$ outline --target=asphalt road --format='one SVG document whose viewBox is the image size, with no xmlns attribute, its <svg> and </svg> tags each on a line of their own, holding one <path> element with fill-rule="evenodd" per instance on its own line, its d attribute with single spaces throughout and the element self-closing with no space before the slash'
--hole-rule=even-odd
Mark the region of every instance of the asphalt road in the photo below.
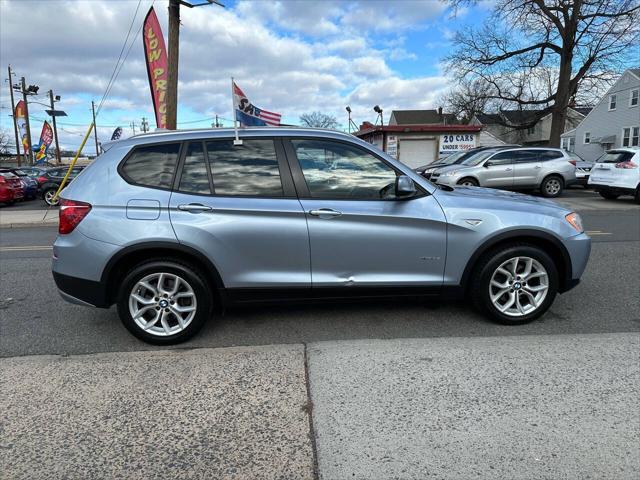
<svg viewBox="0 0 640 480">
<path fill-rule="evenodd" d="M 594 242 L 590 261 L 582 282 L 576 289 L 558 297 L 550 311 L 541 319 L 528 325 L 509 327 L 488 322 L 461 302 L 399 300 L 359 303 L 238 308 L 211 320 L 197 337 L 182 347 L 207 347 L 304 343 L 328 340 L 487 336 L 542 334 L 630 332 L 640 330 L 640 207 L 623 210 L 586 210 L 581 213 Z M 0 229 L 0 356 L 11 356 L 38 354 L 69 354 L 156 349 L 133 338 L 121 325 L 114 308 L 106 310 L 84 308 L 66 303 L 58 295 L 50 273 L 50 246 L 56 234 L 54 228 Z"/>
</svg>

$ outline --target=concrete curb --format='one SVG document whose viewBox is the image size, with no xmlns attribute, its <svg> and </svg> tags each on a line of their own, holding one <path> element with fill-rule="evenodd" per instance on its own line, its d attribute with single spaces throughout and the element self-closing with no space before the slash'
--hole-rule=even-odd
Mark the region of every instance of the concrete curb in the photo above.
<svg viewBox="0 0 640 480">
<path fill-rule="evenodd" d="M 0 224 L 0 229 L 23 228 L 32 228 L 52 226 L 58 226 L 58 221 L 57 219 L 54 221 L 46 221 L 38 223 L 18 223 Z"/>
</svg>

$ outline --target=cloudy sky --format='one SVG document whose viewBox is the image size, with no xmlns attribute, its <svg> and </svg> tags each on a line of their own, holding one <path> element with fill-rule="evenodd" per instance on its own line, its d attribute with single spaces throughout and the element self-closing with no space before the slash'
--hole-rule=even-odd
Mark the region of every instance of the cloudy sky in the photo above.
<svg viewBox="0 0 640 480">
<path fill-rule="evenodd" d="M 482 21 L 488 13 L 484 5 L 460 12 L 454 17 L 444 4 L 434 0 L 315 1 L 311 0 L 223 0 L 226 9 L 215 5 L 190 9 L 182 7 L 178 127 L 208 127 L 217 113 L 226 127 L 231 125 L 230 76 L 234 78 L 256 106 L 282 113 L 284 123 L 299 124 L 299 114 L 316 110 L 333 114 L 347 127 L 346 104 L 351 106 L 356 123 L 376 118 L 371 108 L 378 103 L 388 116 L 392 109 L 437 108 L 437 97 L 453 82 L 441 68 L 441 60 L 449 51 L 453 31 Z M 18 77 L 25 76 L 28 84 L 40 85 L 40 95 L 32 100 L 46 102 L 49 88 L 63 99 L 57 106 L 69 114 L 59 122 L 61 144 L 69 149 L 78 146 L 91 117 L 90 100 L 99 102 L 103 96 L 130 28 L 131 34 L 123 52 L 129 54 L 98 117 L 100 140 L 108 140 L 115 126 L 122 126 L 126 135 L 131 134 L 130 122 L 140 123 L 144 115 L 155 128 L 139 27 L 152 2 L 167 37 L 167 0 L 94 0 L 74 1 L 52 0 L 0 0 L 0 65 L 3 81 L 6 77 L 9 63 Z M 0 128 L 11 131 L 10 102 L 6 80 L 0 87 Z M 46 107 L 34 103 L 30 105 L 33 142 L 37 141 Z"/>
</svg>

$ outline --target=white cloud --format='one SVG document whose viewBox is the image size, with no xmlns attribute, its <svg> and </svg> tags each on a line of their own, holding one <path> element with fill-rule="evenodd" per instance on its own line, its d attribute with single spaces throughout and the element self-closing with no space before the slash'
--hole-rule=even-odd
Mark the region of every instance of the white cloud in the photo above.
<svg viewBox="0 0 640 480">
<path fill-rule="evenodd" d="M 429 107 L 446 83 L 442 76 L 405 78 L 388 66 L 387 60 L 416 59 L 403 36 L 392 32 L 412 28 L 441 14 L 443 9 L 439 2 L 380 2 L 242 1 L 234 9 L 211 6 L 181 10 L 181 39 L 179 96 L 180 106 L 179 121 L 218 114 L 230 118 L 230 77 L 234 76 L 250 98 L 263 108 L 281 112 L 294 123 L 302 112 L 320 110 L 336 115 L 345 125 L 344 108 L 348 103 L 361 119 L 372 119 L 371 106 L 379 103 L 384 109 Z M 92 98 L 99 101 L 106 87 L 134 13 L 136 3 L 101 0 L 74 2 L 32 2 L 0 0 L 0 67 L 5 73 L 8 61 L 19 75 L 25 75 L 29 83 L 39 84 L 43 92 L 51 88 L 63 97 L 60 107 L 71 113 L 66 122 L 80 124 L 89 118 L 89 103 Z M 141 40 L 136 33 L 152 1 L 143 0 L 133 30 L 133 47 L 99 119 L 99 123 L 127 125 L 129 121 L 153 116 Z M 63 25 L 43 43 L 42 36 L 25 34 L 23 18 L 29 18 L 29 31 L 48 32 L 51 25 Z M 69 125 L 61 135 L 62 142 L 77 145 L 83 128 L 72 131 Z M 156 12 L 166 33 L 166 9 L 157 5 Z M 8 103 L 4 87 L 1 91 L 3 106 Z M 98 131 L 101 136 L 113 127 L 103 127 Z M 7 119 L 3 116 L 1 126 L 8 127 Z M 378 32 L 385 30 L 385 38 L 380 39 Z"/>
</svg>

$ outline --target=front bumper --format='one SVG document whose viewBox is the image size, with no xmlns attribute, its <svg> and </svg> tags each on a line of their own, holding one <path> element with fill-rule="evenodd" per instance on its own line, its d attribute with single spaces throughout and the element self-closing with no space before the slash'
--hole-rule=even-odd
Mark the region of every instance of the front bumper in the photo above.
<svg viewBox="0 0 640 480">
<path fill-rule="evenodd" d="M 562 285 L 560 285 L 559 292 L 563 293 L 573 288 L 578 285 L 587 265 L 591 249 L 591 238 L 584 233 L 577 235 L 564 240 L 563 243 L 568 253 L 571 264 L 571 275 L 567 275 Z"/>
</svg>

